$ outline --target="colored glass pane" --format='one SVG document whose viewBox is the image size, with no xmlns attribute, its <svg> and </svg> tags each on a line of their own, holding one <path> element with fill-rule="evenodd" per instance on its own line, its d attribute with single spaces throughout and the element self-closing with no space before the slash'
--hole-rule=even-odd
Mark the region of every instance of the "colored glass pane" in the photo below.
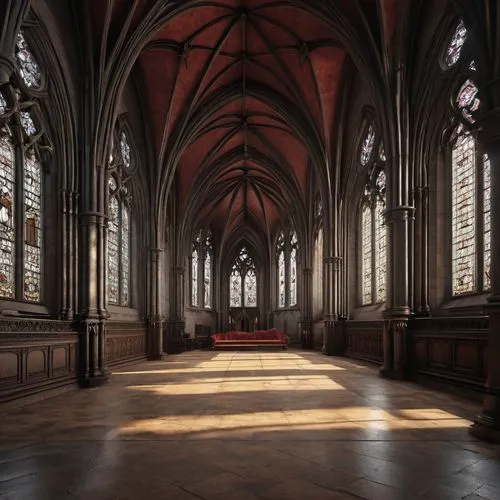
<svg viewBox="0 0 500 500">
<path fill-rule="evenodd" d="M 15 293 L 15 196 L 15 159 L 14 146 L 9 135 L 4 135 L 0 140 L 0 297 L 15 298 Z"/>
<path fill-rule="evenodd" d="M 473 137 L 468 133 L 459 138 L 452 151 L 452 271 L 453 293 L 456 295 L 476 291 L 476 282 L 476 183 L 475 143 Z"/>
<path fill-rule="evenodd" d="M 451 38 L 446 50 L 444 57 L 444 61 L 447 67 L 451 67 L 457 63 L 460 57 L 462 49 L 467 37 L 467 31 L 462 20 L 456 28 Z"/>
<path fill-rule="evenodd" d="M 22 32 L 19 32 L 16 42 L 15 51 L 15 56 L 19 73 L 26 86 L 30 88 L 36 88 L 40 87 L 42 78 L 40 68 L 31 51 L 30 50 Z"/>
</svg>

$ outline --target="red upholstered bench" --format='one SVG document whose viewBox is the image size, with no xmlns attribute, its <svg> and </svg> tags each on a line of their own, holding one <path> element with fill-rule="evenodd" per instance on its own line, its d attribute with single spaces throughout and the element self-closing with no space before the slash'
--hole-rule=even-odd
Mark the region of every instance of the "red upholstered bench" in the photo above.
<svg viewBox="0 0 500 500">
<path fill-rule="evenodd" d="M 248 332 L 234 331 L 226 333 L 218 333 L 211 336 L 213 349 L 224 348 L 268 347 L 275 346 L 287 349 L 289 337 L 282 332 L 275 328 L 267 330 L 260 330 L 252 332 Z"/>
</svg>

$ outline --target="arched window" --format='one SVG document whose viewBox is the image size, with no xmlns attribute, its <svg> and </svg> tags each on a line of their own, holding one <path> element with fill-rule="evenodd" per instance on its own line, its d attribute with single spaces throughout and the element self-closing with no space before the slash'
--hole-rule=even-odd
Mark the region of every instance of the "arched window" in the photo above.
<svg viewBox="0 0 500 500">
<path fill-rule="evenodd" d="M 14 56 L 17 66 L 17 87 L 14 83 L 3 86 L 0 92 L 0 298 L 23 300 L 34 302 L 42 302 L 42 233 L 43 221 L 42 198 L 42 153 L 51 149 L 45 133 L 36 96 L 31 93 L 41 88 L 43 81 L 43 74 L 22 32 L 16 38 Z"/>
<path fill-rule="evenodd" d="M 200 265 L 200 256 L 202 252 L 201 246 L 202 236 L 202 231 L 199 231 L 192 246 L 191 259 L 191 306 L 198 307 L 200 303 L 199 298 L 199 287 Z"/>
<path fill-rule="evenodd" d="M 383 169 L 386 157 L 382 141 L 377 145 L 377 138 L 372 126 L 369 126 L 361 146 L 359 161 L 362 166 L 368 169 L 368 180 L 365 186 L 360 208 L 360 296 L 362 305 L 367 305 L 384 302 L 386 298 L 387 250 L 387 234 L 384 222 L 384 214 L 386 203 L 385 195 L 386 189 L 386 177 Z"/>
<path fill-rule="evenodd" d="M 281 232 L 278 238 L 277 246 L 278 264 L 278 307 L 283 308 L 286 306 L 286 286 L 285 253 L 285 239 L 284 234 L 285 233 Z"/>
<path fill-rule="evenodd" d="M 229 300 L 231 308 L 246 307 L 257 307 L 258 301 L 258 290 L 257 273 L 255 265 L 246 248 L 244 246 L 241 250 L 232 267 L 229 282 Z"/>
<path fill-rule="evenodd" d="M 192 307 L 203 307 L 208 309 L 212 307 L 212 293 L 213 257 L 212 236 L 209 230 L 205 235 L 202 229 L 197 233 L 191 249 L 190 264 L 190 284 L 191 296 L 190 303 Z"/>
<path fill-rule="evenodd" d="M 479 152 L 474 137 L 460 124 L 452 142 L 451 163 L 452 176 L 451 211 L 452 280 L 452 295 L 459 295 L 483 291 L 490 289 L 490 264 L 491 260 L 490 251 L 491 236 L 490 217 L 490 162 L 488 156 Z"/>
<path fill-rule="evenodd" d="M 211 235 L 210 232 L 207 236 L 205 243 L 204 256 L 204 308 L 211 308 L 212 306 L 211 301 L 212 303 L 212 254 L 213 252 L 211 240 Z"/>
<path fill-rule="evenodd" d="M 279 308 L 292 307 L 297 305 L 297 268 L 298 240 L 295 231 L 281 231 L 277 239 L 276 254 L 278 286 L 277 290 L 278 294 L 277 304 Z"/>
<path fill-rule="evenodd" d="M 294 231 L 291 236 L 290 247 L 290 256 L 289 265 L 290 273 L 289 280 L 290 298 L 289 305 L 294 307 L 297 303 L 297 246 L 298 242 L 296 233 Z"/>
<path fill-rule="evenodd" d="M 126 134 L 123 130 L 116 135 L 118 148 L 110 153 L 108 189 L 107 260 L 107 300 L 109 304 L 123 306 L 130 306 L 130 234 L 131 230 L 130 209 L 131 198 L 127 186 L 128 177 L 127 172 L 132 166 L 132 149 Z"/>
<path fill-rule="evenodd" d="M 129 203 L 127 190 L 124 186 L 120 186 L 116 178 L 111 175 L 108 182 L 109 192 L 108 213 L 107 256 L 107 293 L 108 303 L 115 305 L 129 306 L 129 279 L 130 267 L 129 263 L 130 259 L 129 255 L 130 247 L 130 224 L 128 204 Z"/>
</svg>

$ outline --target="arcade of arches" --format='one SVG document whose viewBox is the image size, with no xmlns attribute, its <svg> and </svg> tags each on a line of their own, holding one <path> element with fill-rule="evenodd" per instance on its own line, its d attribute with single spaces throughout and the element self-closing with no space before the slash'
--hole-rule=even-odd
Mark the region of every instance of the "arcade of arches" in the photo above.
<svg viewBox="0 0 500 500">
<path fill-rule="evenodd" d="M 288 335 L 292 346 L 374 363 L 384 377 L 432 384 L 484 401 L 471 431 L 478 437 L 500 439 L 500 8 L 497 1 L 445 0 L 280 0 L 3 0 L 0 11 L 0 402 L 45 395 L 78 383 L 83 387 L 100 386 L 119 365 L 140 360 L 172 359 L 168 354 L 203 346 L 209 333 L 277 327 Z"/>
</svg>

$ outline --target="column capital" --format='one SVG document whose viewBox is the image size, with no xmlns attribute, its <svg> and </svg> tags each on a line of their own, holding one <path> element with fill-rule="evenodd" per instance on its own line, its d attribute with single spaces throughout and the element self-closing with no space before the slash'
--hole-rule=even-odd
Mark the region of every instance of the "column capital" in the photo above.
<svg viewBox="0 0 500 500">
<path fill-rule="evenodd" d="M 416 208 L 412 206 L 396 206 L 398 207 L 389 208 L 384 211 L 383 214 L 387 223 L 397 222 L 397 221 L 413 219 L 415 214 Z"/>
</svg>

